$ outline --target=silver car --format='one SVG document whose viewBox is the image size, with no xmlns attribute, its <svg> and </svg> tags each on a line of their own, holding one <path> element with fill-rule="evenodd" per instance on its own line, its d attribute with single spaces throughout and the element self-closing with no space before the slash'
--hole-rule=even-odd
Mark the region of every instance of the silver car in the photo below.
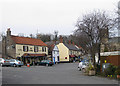
<svg viewBox="0 0 120 86">
<path fill-rule="evenodd" d="M 11 60 L 5 59 L 4 60 L 4 64 L 3 62 L 2 66 L 11 66 L 10 61 Z"/>
<path fill-rule="evenodd" d="M 19 67 L 23 66 L 23 62 L 20 61 L 15 59 L 10 59 L 10 62 L 11 66 L 15 67 L 19 66 Z"/>
</svg>

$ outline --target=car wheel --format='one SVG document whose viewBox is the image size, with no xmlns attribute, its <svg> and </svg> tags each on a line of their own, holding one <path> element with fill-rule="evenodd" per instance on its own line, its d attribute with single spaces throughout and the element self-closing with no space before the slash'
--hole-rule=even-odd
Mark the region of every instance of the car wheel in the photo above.
<svg viewBox="0 0 120 86">
<path fill-rule="evenodd" d="M 85 67 L 84 69 L 83 67 L 82 72 L 85 73 L 86 71 Z"/>
<path fill-rule="evenodd" d="M 1 62 L 0 66 L 2 67 L 3 65 Z"/>
<path fill-rule="evenodd" d="M 13 63 L 13 67 L 16 67 L 18 65 L 14 64 Z"/>
<path fill-rule="evenodd" d="M 81 68 L 78 67 L 78 71 L 81 71 Z"/>
<path fill-rule="evenodd" d="M 48 66 L 48 64 L 45 65 Z"/>
<path fill-rule="evenodd" d="M 18 66 L 21 67 L 21 65 Z"/>
</svg>

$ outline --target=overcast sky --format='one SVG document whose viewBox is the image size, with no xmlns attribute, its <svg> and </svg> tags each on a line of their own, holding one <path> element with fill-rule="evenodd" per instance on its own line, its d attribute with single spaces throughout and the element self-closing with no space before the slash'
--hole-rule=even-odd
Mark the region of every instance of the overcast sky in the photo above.
<svg viewBox="0 0 120 86">
<path fill-rule="evenodd" d="M 54 30 L 58 30 L 60 36 L 61 35 L 68 35 L 72 33 L 74 31 L 76 22 L 79 16 L 81 19 L 83 15 L 88 13 L 94 10 L 101 9 L 99 10 L 107 11 L 110 15 L 114 13 L 117 9 L 117 2 L 120 0 L 2 0 L 0 6 L 0 28 L 2 28 L 0 31 L 1 32 L 5 32 L 10 26 L 12 33 L 16 35 L 20 33 L 24 33 L 26 35 L 32 34 L 36 34 L 38 29 L 39 34 L 40 33 L 52 33 L 53 35 Z M 2 22 L 1 20 L 2 18 Z"/>
</svg>

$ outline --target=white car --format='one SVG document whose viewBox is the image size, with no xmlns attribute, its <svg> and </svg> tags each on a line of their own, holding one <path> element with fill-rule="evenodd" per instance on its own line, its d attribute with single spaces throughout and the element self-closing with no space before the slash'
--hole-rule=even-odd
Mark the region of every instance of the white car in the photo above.
<svg viewBox="0 0 120 86">
<path fill-rule="evenodd" d="M 5 63 L 6 59 L 2 58 L 0 58 L 0 66 L 1 66 Z"/>
<path fill-rule="evenodd" d="M 89 62 L 80 62 L 78 66 L 78 70 L 81 71 L 86 72 L 86 68 L 88 67 Z"/>
</svg>

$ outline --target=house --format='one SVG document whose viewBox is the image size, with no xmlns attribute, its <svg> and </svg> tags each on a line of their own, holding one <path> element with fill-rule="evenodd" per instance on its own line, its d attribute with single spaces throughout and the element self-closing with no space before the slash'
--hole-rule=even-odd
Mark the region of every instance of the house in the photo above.
<svg viewBox="0 0 120 86">
<path fill-rule="evenodd" d="M 35 63 L 43 59 L 45 59 L 45 58 L 48 54 L 48 50 L 47 46 L 44 42 L 39 39 L 31 38 L 27 37 L 23 37 L 11 35 L 10 27 L 7 31 L 7 36 L 3 38 L 2 45 L 3 57 L 8 58 L 8 59 L 11 58 L 18 59 L 24 62 L 24 64 L 30 63 L 31 65 L 34 61 Z"/>
<path fill-rule="evenodd" d="M 120 37 L 112 37 L 110 38 L 109 39 L 108 43 L 109 45 L 109 51 L 120 51 Z"/>
<path fill-rule="evenodd" d="M 59 43 L 59 41 L 48 41 L 50 42 L 45 42 L 46 45 L 47 43 L 48 50 L 48 54 L 47 59 L 53 61 L 52 56 L 52 52 L 54 48 L 55 45 Z"/>
<path fill-rule="evenodd" d="M 54 64 L 59 62 L 59 50 L 57 46 L 58 45 L 54 45 L 54 47 L 52 53 L 53 60 Z"/>
<path fill-rule="evenodd" d="M 53 55 L 52 54 L 53 58 L 53 61 L 58 62 L 69 62 L 75 60 L 75 58 L 81 55 L 81 51 L 80 48 L 77 47 L 74 43 L 70 43 L 70 40 L 68 45 L 68 43 L 63 43 L 63 39 L 61 35 L 60 37 L 60 42 L 54 46 L 52 53 Z"/>
</svg>

